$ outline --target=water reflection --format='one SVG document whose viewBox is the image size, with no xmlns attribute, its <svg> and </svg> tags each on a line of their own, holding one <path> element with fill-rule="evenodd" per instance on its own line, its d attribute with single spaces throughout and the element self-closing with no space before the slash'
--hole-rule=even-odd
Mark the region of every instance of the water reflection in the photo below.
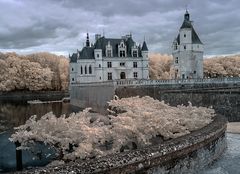
<svg viewBox="0 0 240 174">
<path fill-rule="evenodd" d="M 50 103 L 34 104 L 10 102 L 0 102 L 0 132 L 11 129 L 12 128 L 23 124 L 28 120 L 30 116 L 35 115 L 39 118 L 45 114 L 49 112 L 53 112 L 56 116 L 59 116 L 63 114 L 70 114 L 70 113 L 79 111 L 80 109 L 71 105 L 68 103 L 61 103 L 63 102 L 57 103 Z"/>
<path fill-rule="evenodd" d="M 24 124 L 28 120 L 30 116 L 35 115 L 39 118 L 45 114 L 49 112 L 53 112 L 57 116 L 64 114 L 68 115 L 73 112 L 78 112 L 80 109 L 71 105 L 68 103 L 50 103 L 34 104 L 10 102 L 0 102 L 0 172 L 3 172 L 15 170 L 16 163 L 15 154 L 15 145 L 8 140 L 13 132 L 13 127 L 15 127 Z M 31 152 L 27 151 L 23 151 L 23 163 L 24 167 L 35 166 L 40 166 L 45 165 L 50 162 L 54 158 L 54 154 L 53 150 L 38 144 L 35 148 L 40 149 L 42 157 L 41 159 L 37 159 Z"/>
</svg>

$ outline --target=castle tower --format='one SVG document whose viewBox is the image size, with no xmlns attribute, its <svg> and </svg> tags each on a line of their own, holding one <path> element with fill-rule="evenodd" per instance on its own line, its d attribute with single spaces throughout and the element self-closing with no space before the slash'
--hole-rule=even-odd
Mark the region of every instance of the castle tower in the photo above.
<svg viewBox="0 0 240 174">
<path fill-rule="evenodd" d="M 143 59 L 143 79 L 149 79 L 149 75 L 148 64 L 149 60 L 148 59 L 148 48 L 146 43 L 144 39 L 144 41 L 142 47 L 141 52 Z"/>
<path fill-rule="evenodd" d="M 187 10 L 184 16 L 184 20 L 182 25 L 180 28 L 179 33 L 177 37 L 173 42 L 172 48 L 173 62 L 174 73 L 172 74 L 172 78 L 177 79 L 184 79 L 199 78 L 203 78 L 203 45 L 192 25 L 192 21 L 190 21 L 190 15 Z"/>
</svg>

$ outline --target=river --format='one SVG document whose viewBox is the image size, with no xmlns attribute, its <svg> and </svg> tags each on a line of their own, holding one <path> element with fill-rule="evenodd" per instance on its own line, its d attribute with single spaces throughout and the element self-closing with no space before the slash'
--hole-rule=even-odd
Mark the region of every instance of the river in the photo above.
<svg viewBox="0 0 240 174">
<path fill-rule="evenodd" d="M 3 172 L 15 170 L 16 163 L 15 160 L 15 145 L 8 140 L 8 139 L 13 131 L 13 127 L 18 126 L 25 123 L 26 120 L 32 115 L 37 114 L 38 118 L 45 114 L 52 111 L 55 115 L 59 116 L 62 114 L 67 114 L 79 111 L 79 108 L 74 107 L 67 103 L 50 103 L 38 104 L 16 103 L 0 103 L 0 172 Z M 225 152 L 220 159 L 214 162 L 213 164 L 202 171 L 199 172 L 202 174 L 233 174 L 240 173 L 240 153 L 239 149 L 240 145 L 240 134 L 227 133 L 227 137 L 228 147 Z M 41 145 L 37 145 L 35 151 L 35 155 L 28 151 L 23 151 L 23 163 L 24 167 L 28 168 L 32 166 L 41 166 L 45 165 L 51 161 L 54 157 L 54 153 L 53 149 L 46 148 Z M 37 153 L 40 151 L 42 153 Z"/>
</svg>

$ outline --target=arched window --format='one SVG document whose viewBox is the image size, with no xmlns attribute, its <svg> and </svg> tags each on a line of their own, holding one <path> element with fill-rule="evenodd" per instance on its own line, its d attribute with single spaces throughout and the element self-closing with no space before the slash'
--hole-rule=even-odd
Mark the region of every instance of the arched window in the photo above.
<svg viewBox="0 0 240 174">
<path fill-rule="evenodd" d="M 80 69 L 81 69 L 80 72 L 81 70 L 81 74 L 83 74 L 83 70 L 82 65 Z"/>
<path fill-rule="evenodd" d="M 90 64 L 89 69 L 89 74 L 92 74 L 92 68 Z"/>
<path fill-rule="evenodd" d="M 87 74 L 87 66 L 85 66 L 85 74 Z"/>
</svg>

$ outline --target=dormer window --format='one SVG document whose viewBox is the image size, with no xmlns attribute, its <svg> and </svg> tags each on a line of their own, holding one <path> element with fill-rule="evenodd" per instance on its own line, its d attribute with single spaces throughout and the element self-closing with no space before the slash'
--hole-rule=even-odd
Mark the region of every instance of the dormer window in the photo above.
<svg viewBox="0 0 240 174">
<path fill-rule="evenodd" d="M 137 50 L 133 50 L 132 56 L 134 57 L 138 57 L 138 51 Z"/>
<path fill-rule="evenodd" d="M 118 56 L 121 57 L 126 57 L 126 46 L 122 40 L 121 42 L 118 46 Z"/>
<path fill-rule="evenodd" d="M 112 57 L 112 47 L 110 43 L 110 41 L 108 41 L 108 44 L 106 46 L 106 57 Z"/>
<path fill-rule="evenodd" d="M 120 57 L 125 57 L 125 50 L 120 50 Z"/>
<path fill-rule="evenodd" d="M 132 53 L 132 57 L 138 57 L 138 48 L 135 42 L 134 43 L 134 44 L 131 49 L 132 52 L 130 53 Z"/>
<path fill-rule="evenodd" d="M 111 50 L 107 50 L 107 57 L 112 57 L 112 51 Z"/>
</svg>

